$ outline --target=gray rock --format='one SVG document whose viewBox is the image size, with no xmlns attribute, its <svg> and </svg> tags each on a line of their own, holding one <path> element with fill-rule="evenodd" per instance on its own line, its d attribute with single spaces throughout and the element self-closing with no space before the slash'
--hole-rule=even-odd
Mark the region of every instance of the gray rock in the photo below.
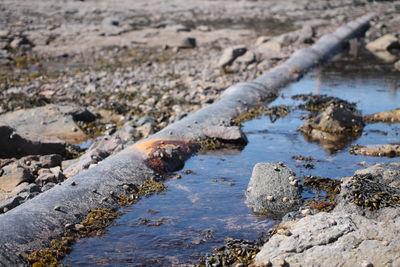
<svg viewBox="0 0 400 267">
<path fill-rule="evenodd" d="M 279 260 L 284 259 L 291 266 L 358 266 L 366 261 L 374 266 L 396 266 L 400 264 L 400 244 L 398 237 L 400 226 L 400 211 L 399 207 L 400 163 L 392 163 L 390 164 L 379 164 L 366 169 L 357 171 L 353 177 L 344 178 L 341 191 L 336 200 L 337 204 L 333 212 L 329 213 L 322 212 L 315 215 L 307 216 L 297 221 L 293 221 L 281 224 L 278 228 L 284 228 L 291 232 L 291 236 L 275 234 L 262 248 L 255 258 L 255 263 L 260 265 L 268 261 L 277 264 Z M 378 195 L 380 199 L 377 204 L 384 204 L 387 200 L 390 205 L 372 205 Z"/>
<path fill-rule="evenodd" d="M 65 143 L 57 138 L 41 136 L 35 134 L 23 132 L 18 132 L 13 128 L 1 122 L 0 123 L 0 158 L 19 157 L 32 154 L 39 155 L 53 154 L 56 153 L 61 155 L 65 155 L 66 151 Z"/>
<path fill-rule="evenodd" d="M 362 131 L 364 124 L 363 117 L 357 112 L 345 106 L 335 105 L 331 105 L 321 112 L 315 117 L 308 121 L 301 129 L 306 132 L 311 129 L 315 129 L 321 131 L 329 133 L 357 133 Z"/>
<path fill-rule="evenodd" d="M 358 266 L 364 261 L 369 261 L 375 266 L 396 266 L 400 264 L 400 256 L 397 252 L 400 248 L 400 242 L 398 242 L 398 234 L 399 220 L 395 223 L 386 223 L 368 219 L 359 215 L 353 214 L 335 213 L 322 213 L 312 216 L 308 216 L 289 226 L 290 236 L 275 234 L 262 248 L 255 258 L 255 264 L 261 264 L 271 260 L 273 265 L 278 264 L 281 259 L 285 259 L 289 266 Z"/>
<path fill-rule="evenodd" d="M 142 126 L 146 124 L 151 124 L 153 126 L 157 125 L 156 124 L 156 122 L 154 118 L 145 116 L 143 117 L 142 117 L 136 122 L 136 126 Z"/>
<path fill-rule="evenodd" d="M 240 46 L 236 46 L 228 48 L 225 49 L 222 54 L 217 64 L 217 67 L 225 67 L 231 65 L 238 57 L 243 55 L 246 53 L 247 49 L 245 46 L 241 45 Z"/>
<path fill-rule="evenodd" d="M 53 154 L 49 155 L 39 156 L 39 161 L 40 167 L 45 168 L 50 168 L 58 166 L 61 166 L 62 158 L 62 156 L 57 154 Z"/>
<path fill-rule="evenodd" d="M 213 127 L 209 127 L 202 132 L 208 137 L 220 139 L 229 142 L 247 144 L 247 140 L 248 141 L 246 136 L 243 132 L 240 127 L 236 126 L 227 127 L 221 126 L 211 126 Z"/>
<path fill-rule="evenodd" d="M 88 119 L 89 115 L 79 107 L 68 105 L 56 105 L 50 104 L 45 106 L 29 109 L 19 110 L 0 115 L 0 123 L 4 123 L 20 132 L 26 132 L 35 134 L 41 136 L 52 137 L 56 137 L 67 142 L 75 143 L 86 139 L 87 137 L 74 121 L 74 119 Z"/>
<path fill-rule="evenodd" d="M 35 180 L 35 183 L 41 186 L 43 186 L 48 183 L 57 183 L 62 181 L 58 180 L 55 174 L 50 172 L 43 172 L 45 173 L 41 173 Z"/>
<path fill-rule="evenodd" d="M 14 162 L 5 166 L 1 169 L 2 173 L 0 177 L 0 189 L 6 192 L 10 192 L 11 191 L 18 185 L 24 182 L 28 182 L 32 180 L 34 178 L 33 177 L 29 170 L 19 165 L 18 162 Z"/>
<path fill-rule="evenodd" d="M 23 203 L 24 199 L 20 196 L 17 195 L 17 196 L 11 198 L 1 203 L 0 204 L 0 213 L 4 213 L 11 209 L 15 208 L 16 207 L 22 203 Z"/>
<path fill-rule="evenodd" d="M 283 164 L 257 163 L 253 169 L 253 173 L 246 191 L 246 202 L 255 212 L 268 214 L 274 216 L 281 216 L 295 209 L 301 203 L 300 188 L 290 182 L 295 179 L 291 170 L 291 169 Z"/>
</svg>

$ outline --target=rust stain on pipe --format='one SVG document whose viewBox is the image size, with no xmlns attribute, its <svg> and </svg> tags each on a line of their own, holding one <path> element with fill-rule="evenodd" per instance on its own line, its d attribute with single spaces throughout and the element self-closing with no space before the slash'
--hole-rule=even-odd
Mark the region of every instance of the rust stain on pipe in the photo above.
<svg viewBox="0 0 400 267">
<path fill-rule="evenodd" d="M 137 151 L 145 155 L 146 159 L 145 160 L 148 166 L 157 171 L 163 173 L 175 171 L 181 169 L 188 158 L 198 151 L 201 146 L 197 143 L 192 141 L 186 140 L 162 139 L 154 139 L 145 141 L 133 145 L 128 149 Z"/>
</svg>

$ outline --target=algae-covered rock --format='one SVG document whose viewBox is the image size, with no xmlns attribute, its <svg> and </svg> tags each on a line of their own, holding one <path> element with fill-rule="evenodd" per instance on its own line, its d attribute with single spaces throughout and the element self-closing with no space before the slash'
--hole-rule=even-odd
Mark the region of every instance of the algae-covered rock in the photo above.
<svg viewBox="0 0 400 267">
<path fill-rule="evenodd" d="M 345 107 L 331 105 L 321 112 L 315 117 L 308 121 L 302 128 L 303 131 L 306 132 L 310 131 L 310 129 L 314 129 L 330 133 L 356 133 L 361 132 L 364 126 L 363 118 L 359 114 L 358 112 L 355 112 Z"/>
<path fill-rule="evenodd" d="M 400 122 L 400 109 L 393 109 L 395 110 L 391 110 L 368 115 L 364 117 L 367 122 L 387 122 L 391 123 L 396 122 Z"/>
<path fill-rule="evenodd" d="M 372 145 L 364 146 L 356 145 L 350 149 L 350 153 L 358 155 L 368 156 L 375 157 L 396 157 L 400 156 L 400 144 L 384 144 L 380 145 Z"/>
</svg>

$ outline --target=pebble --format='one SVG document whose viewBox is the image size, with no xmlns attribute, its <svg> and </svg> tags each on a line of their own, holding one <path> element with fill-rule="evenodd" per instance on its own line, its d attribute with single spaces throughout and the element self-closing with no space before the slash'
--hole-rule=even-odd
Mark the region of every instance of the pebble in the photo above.
<svg viewBox="0 0 400 267">
<path fill-rule="evenodd" d="M 274 197 L 269 195 L 270 196 L 268 196 L 265 198 L 269 201 L 274 201 L 275 198 Z"/>
</svg>

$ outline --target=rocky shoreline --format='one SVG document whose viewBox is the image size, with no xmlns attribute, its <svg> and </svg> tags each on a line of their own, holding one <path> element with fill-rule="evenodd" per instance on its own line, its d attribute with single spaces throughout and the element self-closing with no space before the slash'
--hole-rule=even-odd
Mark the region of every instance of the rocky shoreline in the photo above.
<svg viewBox="0 0 400 267">
<path fill-rule="evenodd" d="M 343 23 L 372 10 L 379 15 L 379 21 L 374 22 L 366 36 L 367 48 L 379 58 L 391 64 L 390 72 L 398 70 L 399 6 L 395 2 L 339 1 L 334 4 L 324 1 L 290 1 L 286 5 L 255 1 L 244 1 L 239 8 L 226 8 L 226 3 L 221 1 L 199 1 L 189 4 L 177 1 L 160 4 L 167 12 L 149 15 L 154 11 L 150 4 L 139 1 L 128 12 L 124 1 L 114 7 L 105 0 L 94 9 L 90 1 L 71 1 L 61 8 L 55 3 L 40 1 L 36 12 L 30 12 L 28 4 L 5 1 L 0 4 L 2 30 L 0 36 L 0 143 L 2 147 L 0 165 L 0 213 L 5 213 L 86 169 L 92 168 L 104 159 L 122 150 L 140 139 L 145 138 L 219 99 L 221 92 L 234 83 L 254 79 L 285 60 L 297 49 L 310 46 L 323 34 Z M 315 116 L 304 128 L 313 139 L 325 142 L 332 133 L 337 136 L 335 131 L 326 129 L 333 125 Z M 357 146 L 352 152 L 381 156 L 398 154 L 398 145 L 368 150 Z M 260 264 L 280 258 L 262 251 L 256 259 Z M 362 118 L 353 113 L 350 121 L 360 121 L 350 132 L 362 131 Z M 321 117 L 335 117 L 338 111 L 328 109 Z M 387 116 L 378 114 L 365 120 L 387 120 Z M 390 120 L 395 123 L 399 118 L 391 115 Z M 353 217 L 362 225 L 364 218 Z M 339 214 L 336 220 L 341 221 L 344 214 Z M 285 255 L 286 262 L 293 261 Z M 336 207 L 333 214 L 341 211 Z M 178 11 L 175 6 L 184 6 Z M 265 23 L 265 28 L 258 25 Z"/>
</svg>

